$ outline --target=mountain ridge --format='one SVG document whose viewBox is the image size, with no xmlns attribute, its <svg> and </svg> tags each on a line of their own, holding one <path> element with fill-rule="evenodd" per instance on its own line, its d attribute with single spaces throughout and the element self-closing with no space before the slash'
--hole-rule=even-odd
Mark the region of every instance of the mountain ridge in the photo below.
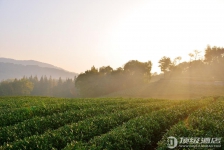
<svg viewBox="0 0 224 150">
<path fill-rule="evenodd" d="M 8 58 L 0 57 L 0 62 L 11 63 L 15 64 L 28 65 L 36 65 L 41 67 L 54 68 L 63 70 L 65 70 L 59 67 L 57 67 L 53 65 L 46 63 L 34 60 L 15 60 L 17 59 Z"/>
<path fill-rule="evenodd" d="M 45 63 L 33 60 L 16 60 L 8 58 L 0 58 L 0 81 L 10 79 L 21 78 L 25 76 L 27 77 L 32 76 L 36 76 L 39 78 L 42 76 L 52 77 L 53 79 L 57 79 L 60 77 L 63 79 L 69 78 L 73 78 L 79 74 L 76 73 L 67 71 L 63 69 L 50 64 Z"/>
</svg>

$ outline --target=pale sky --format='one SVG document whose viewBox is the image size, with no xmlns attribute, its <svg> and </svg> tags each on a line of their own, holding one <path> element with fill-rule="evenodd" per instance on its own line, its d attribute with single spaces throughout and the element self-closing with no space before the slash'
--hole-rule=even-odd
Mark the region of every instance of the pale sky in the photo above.
<svg viewBox="0 0 224 150">
<path fill-rule="evenodd" d="M 185 60 L 189 60 L 188 54 L 194 50 L 198 50 L 203 52 L 207 45 L 224 47 L 224 0 L 62 0 L 37 0 L 33 1 L 29 0 L 0 0 L 0 57 L 11 58 L 21 60 L 35 60 L 55 65 L 69 71 L 80 73 L 94 66 L 98 68 L 109 65 L 115 69 L 122 66 L 129 60 L 138 60 L 144 62 L 150 60 L 153 62 L 153 67 L 152 72 L 159 72 L 158 63 L 159 59 L 163 56 L 174 58 L 180 56 Z"/>
</svg>

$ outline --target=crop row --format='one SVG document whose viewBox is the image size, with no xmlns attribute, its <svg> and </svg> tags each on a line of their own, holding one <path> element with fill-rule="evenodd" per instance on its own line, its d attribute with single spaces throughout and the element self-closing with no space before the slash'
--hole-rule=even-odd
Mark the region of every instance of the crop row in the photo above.
<svg viewBox="0 0 224 150">
<path fill-rule="evenodd" d="M 165 133 L 163 137 L 158 143 L 158 150 L 163 150 L 167 149 L 167 138 L 171 136 L 174 136 L 179 141 L 181 140 L 180 139 L 184 137 L 191 138 L 195 138 L 200 137 L 200 141 L 197 143 L 201 144 L 202 141 L 203 143 L 203 139 L 211 140 L 211 138 L 220 138 L 221 136 L 222 140 L 221 143 L 224 143 L 224 117 L 223 119 L 224 113 L 224 101 L 218 101 L 206 107 L 200 109 L 189 115 L 189 117 L 184 121 L 182 121 L 173 126 L 172 128 Z M 194 142 L 195 149 L 221 149 L 221 147 L 217 148 L 213 147 L 201 147 L 195 143 Z M 177 146 L 176 149 L 180 149 L 182 148 Z M 188 144 L 190 143 L 186 143 L 184 144 Z"/>
<path fill-rule="evenodd" d="M 112 103 L 110 102 L 126 103 L 127 101 L 134 102 L 141 101 L 139 102 L 149 101 L 149 99 L 133 99 L 115 98 L 99 98 L 101 99 L 94 98 L 76 99 L 64 98 L 60 98 L 42 97 L 37 97 L 31 96 L 33 97 L 27 97 L 29 96 L 24 97 L 20 96 L 22 97 L 0 97 L 0 111 L 5 110 L 14 109 L 18 108 L 35 106 L 38 107 L 48 105 L 53 105 L 57 104 L 58 105 L 66 103 L 66 104 L 71 103 L 93 103 Z M 150 101 L 154 101 L 152 98 Z"/>
<path fill-rule="evenodd" d="M 60 104 L 66 101 L 67 102 L 69 102 L 69 99 L 56 98 L 46 97 L 39 97 L 29 96 L 31 97 L 25 96 L 27 97 L 21 96 L 22 97 L 16 96 L 18 97 L 0 97 L 0 108 L 3 109 L 9 109 L 25 107 L 34 106 L 39 106 L 53 104 Z"/>
<path fill-rule="evenodd" d="M 68 102 L 64 103 L 49 105 L 40 106 L 36 106 L 26 107 L 18 109 L 12 109 L 4 111 L 1 112 L 0 117 L 1 122 L 0 123 L 0 128 L 5 126 L 12 125 L 37 116 L 43 116 L 52 115 L 56 113 L 64 112 L 68 110 L 77 110 L 85 108 L 94 107 L 96 106 L 103 107 L 107 105 L 115 105 L 131 103 L 139 103 L 156 102 L 155 100 L 139 99 L 119 99 L 121 100 L 114 98 L 116 99 L 109 100 L 111 99 L 92 99 L 92 102 L 88 99 L 83 100 L 74 100 L 68 99 Z"/>
<path fill-rule="evenodd" d="M 180 120 L 184 118 L 191 112 L 198 107 L 198 104 L 194 102 L 192 103 L 189 102 L 186 106 L 186 104 L 175 106 L 171 108 L 159 110 L 147 115 L 138 117 L 129 121 L 121 126 L 116 128 L 105 134 L 96 137 L 85 143 L 86 142 L 76 140 L 66 147 L 65 150 L 76 149 L 92 149 L 90 150 L 99 149 L 118 149 L 116 150 L 123 149 L 143 149 L 153 147 L 156 142 L 162 135 L 164 131 L 174 124 Z"/>
<path fill-rule="evenodd" d="M 138 116 L 160 109 L 164 107 L 169 107 L 174 104 L 170 103 L 164 103 L 163 105 L 159 104 L 155 104 L 142 106 L 129 110 L 119 111 L 117 111 L 111 114 L 105 114 L 99 115 L 95 117 L 89 118 L 85 120 L 74 123 L 70 125 L 66 125 L 56 130 L 50 131 L 48 131 L 41 135 L 36 135 L 19 140 L 12 143 L 8 143 L 3 146 L 4 149 L 25 149 L 23 148 L 30 149 L 51 149 L 53 148 L 60 149 L 64 148 L 67 144 L 74 140 L 80 140 L 87 141 L 91 138 L 97 135 L 99 135 L 107 132 L 111 129 L 122 124 L 127 121 Z"/>
<path fill-rule="evenodd" d="M 84 109 L 78 110 L 73 110 L 67 111 L 63 113 L 56 113 L 52 115 L 44 117 L 35 117 L 31 119 L 21 122 L 12 126 L 8 126 L 1 128 L 0 133 L 0 145 L 1 145 L 6 142 L 10 142 L 27 137 L 32 135 L 36 135 L 44 133 L 47 130 L 52 129 L 56 129 L 64 125 L 86 119 L 87 118 L 95 116 L 101 114 L 106 114 L 118 111 L 129 109 L 143 105 L 148 105 L 146 106 L 154 105 L 154 103 L 147 103 L 149 104 L 143 103 L 134 104 L 136 103 L 129 103 L 131 104 L 117 105 L 109 105 L 102 107 L 92 107 Z"/>
<path fill-rule="evenodd" d="M 51 115 L 55 113 L 57 113 L 64 112 L 68 110 L 78 110 L 82 108 L 91 107 L 91 104 L 79 104 L 81 105 L 76 104 L 76 105 L 71 104 L 68 104 L 64 105 L 51 105 L 48 107 L 34 107 L 36 106 L 24 108 L 18 109 L 16 109 L 10 112 L 4 113 L 3 112 L 0 116 L 1 123 L 0 121 L 0 127 L 2 127 L 15 124 L 21 122 L 25 120 L 30 119 L 36 116 L 42 116 Z"/>
<path fill-rule="evenodd" d="M 22 109 L 26 109 L 34 107 L 45 107 L 56 106 L 72 104 L 72 105 L 79 104 L 77 105 L 83 104 L 87 104 L 91 103 L 91 105 L 101 104 L 99 105 L 106 104 L 117 104 L 136 103 L 141 103 L 159 101 L 157 100 L 153 99 L 134 99 L 128 98 L 130 99 L 124 98 L 104 98 L 96 99 L 98 98 L 92 99 L 70 99 L 48 98 L 44 98 L 40 97 L 39 99 L 36 99 L 36 97 L 18 97 L 17 101 L 13 99 L 10 97 L 4 98 L 6 97 L 0 97 L 0 108 L 1 108 L 0 111 L 1 114 L 14 112 L 15 110 Z M 17 107 L 12 107 L 15 105 Z M 1 99 L 5 99 L 3 100 L 1 100 Z M 162 101 L 163 100 L 159 100 L 160 101 Z"/>
</svg>

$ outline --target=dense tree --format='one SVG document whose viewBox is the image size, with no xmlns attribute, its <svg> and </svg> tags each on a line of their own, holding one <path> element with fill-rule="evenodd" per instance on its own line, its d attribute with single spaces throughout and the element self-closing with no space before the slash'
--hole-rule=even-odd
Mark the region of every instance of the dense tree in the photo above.
<svg viewBox="0 0 224 150">
<path fill-rule="evenodd" d="M 134 80 L 132 81 L 128 81 L 128 83 L 132 83 L 133 85 L 142 84 L 144 82 L 148 82 L 150 79 L 151 75 L 151 71 L 152 65 L 151 61 L 145 62 L 140 62 L 136 60 L 132 60 L 128 62 L 124 65 L 124 70 L 127 75 L 130 79 L 128 80 Z"/>
<path fill-rule="evenodd" d="M 106 74 L 110 74 L 113 70 L 114 69 L 109 66 L 105 67 L 104 65 L 103 67 L 99 68 L 99 72 L 105 75 Z"/>
<path fill-rule="evenodd" d="M 38 79 L 35 75 L 35 77 L 30 76 L 29 78 L 24 77 L 21 79 L 10 80 L 6 81 L 2 81 L 0 84 L 0 96 L 13 95 L 32 95 L 47 96 L 66 97 L 77 97 L 76 92 L 77 89 L 75 87 L 74 80 L 70 79 L 66 79 L 64 82 L 60 77 L 58 80 L 52 79 L 50 76 L 49 80 L 46 76 L 42 76 L 39 81 Z"/>
<path fill-rule="evenodd" d="M 205 56 L 205 61 L 209 63 L 213 61 L 219 61 L 219 59 L 223 59 L 224 55 L 224 48 L 220 47 L 215 47 L 217 46 L 212 47 L 212 48 L 208 45 L 206 49 L 205 50 L 205 54 L 204 58 Z"/>
<path fill-rule="evenodd" d="M 93 65 L 90 70 L 85 71 L 85 73 L 80 73 L 75 82 L 75 86 L 78 88 L 80 93 L 79 94 L 83 96 L 84 94 L 87 97 L 92 97 L 98 95 L 97 91 L 96 91 L 98 86 L 97 82 L 99 73 L 97 67 L 96 69 Z"/>
<path fill-rule="evenodd" d="M 94 66 L 89 70 L 85 71 L 85 72 L 80 74 L 77 78 L 75 84 L 79 91 L 80 95 L 80 96 L 87 97 L 94 97 L 103 95 L 123 89 L 139 85 L 149 81 L 151 76 L 150 70 L 151 71 L 152 64 L 150 61 L 146 62 L 140 62 L 136 60 L 133 60 L 126 63 L 123 68 L 121 67 L 120 67 L 115 70 L 113 70 L 113 68 L 109 66 L 104 66 L 99 68 L 99 72 Z"/>
<path fill-rule="evenodd" d="M 99 69 L 93 66 L 90 70 L 87 70 L 83 73 L 79 74 L 77 78 L 62 80 L 60 77 L 58 80 L 52 79 L 52 77 L 43 76 L 38 79 L 37 76 L 31 76 L 28 78 L 24 77 L 21 79 L 2 81 L 0 84 L 0 95 L 37 95 L 46 96 L 69 97 L 95 97 L 104 95 L 121 90 L 138 86 L 142 85 L 149 82 L 151 77 L 151 71 L 152 65 L 151 61 L 145 62 L 141 62 L 137 60 L 131 60 L 124 64 L 125 65 L 114 70 L 111 66 L 103 66 L 99 68 Z M 175 77 L 182 78 L 194 78 L 210 80 L 224 80 L 224 48 L 220 47 L 212 47 L 208 46 L 205 50 L 204 60 L 199 59 L 200 51 L 196 50 L 192 53 L 189 54 L 191 60 L 187 62 L 180 62 L 182 57 L 176 57 L 173 61 L 168 57 L 162 57 L 159 61 L 159 66 L 164 75 L 168 74 L 164 77 L 169 78 Z"/>
<path fill-rule="evenodd" d="M 33 83 L 27 79 L 25 78 L 23 78 L 19 80 L 17 79 L 16 79 L 13 81 L 5 81 L 1 82 L 0 87 L 0 95 L 4 96 L 9 95 L 30 95 L 30 94 L 33 89 Z"/>
<path fill-rule="evenodd" d="M 170 70 L 169 77 L 174 77 L 194 78 L 199 80 L 203 79 L 204 80 L 224 80 L 224 75 L 223 77 L 224 71 L 224 48 L 215 46 L 213 47 L 207 46 L 207 48 L 205 50 L 204 61 L 203 59 L 199 59 L 200 55 L 200 51 L 196 50 L 194 50 L 194 52 L 189 54 L 190 58 L 190 61 L 188 62 L 183 62 L 178 64 L 172 63 Z"/>
<path fill-rule="evenodd" d="M 215 47 L 217 46 L 211 47 L 210 48 L 209 44 L 205 50 L 205 56 L 204 54 L 206 64 L 205 64 L 206 66 L 207 74 L 214 79 L 219 80 L 224 80 L 224 75 L 223 77 L 224 71 L 224 48 L 222 47 Z"/>
<path fill-rule="evenodd" d="M 110 93 L 128 88 L 134 87 L 146 83 L 150 80 L 152 63 L 150 62 L 140 62 L 136 60 L 131 60 L 124 65 L 124 67 L 120 67 L 114 70 L 109 66 L 104 66 L 98 69 L 93 66 L 90 70 L 85 71 L 85 73 L 80 74 L 77 79 L 75 84 L 78 89 L 81 96 L 86 97 L 94 97 L 104 95 Z M 162 57 L 159 61 L 159 66 L 161 70 L 164 74 L 166 78 L 176 77 L 193 78 L 201 78 L 210 79 L 223 80 L 224 79 L 223 75 L 224 71 L 224 57 L 223 48 L 215 47 L 211 48 L 207 47 L 205 54 L 205 60 L 199 59 L 200 55 L 200 51 L 196 50 L 192 53 L 189 54 L 190 58 L 191 58 L 189 62 L 180 62 L 182 57 L 176 57 L 173 61 L 168 57 Z"/>
<path fill-rule="evenodd" d="M 159 66 L 162 72 L 164 72 L 164 74 L 169 71 L 170 71 L 170 68 L 172 64 L 171 61 L 172 60 L 168 57 L 165 56 L 161 58 L 158 63 L 159 63 Z"/>
</svg>

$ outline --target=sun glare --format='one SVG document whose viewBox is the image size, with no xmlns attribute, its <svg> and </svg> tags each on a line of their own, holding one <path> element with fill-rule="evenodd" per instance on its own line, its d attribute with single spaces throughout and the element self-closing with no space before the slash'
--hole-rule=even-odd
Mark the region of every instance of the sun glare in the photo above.
<svg viewBox="0 0 224 150">
<path fill-rule="evenodd" d="M 142 61 L 153 60 L 155 65 L 161 57 L 165 55 L 174 59 L 175 57 L 180 56 L 185 60 L 189 60 L 189 53 L 196 49 L 203 52 L 200 54 L 203 55 L 204 49 L 208 44 L 215 45 L 220 45 L 224 33 L 222 28 L 223 20 L 219 20 L 224 12 L 216 2 L 212 1 L 190 1 L 192 2 L 166 1 L 161 2 L 155 1 L 150 1 L 137 6 L 131 10 L 125 15 L 121 16 L 119 21 L 116 26 L 113 27 L 109 39 L 112 53 L 120 54 L 125 59 L 138 59 Z M 217 8 L 213 11 L 208 11 L 213 7 Z M 220 21 L 220 25 L 216 23 Z"/>
</svg>

